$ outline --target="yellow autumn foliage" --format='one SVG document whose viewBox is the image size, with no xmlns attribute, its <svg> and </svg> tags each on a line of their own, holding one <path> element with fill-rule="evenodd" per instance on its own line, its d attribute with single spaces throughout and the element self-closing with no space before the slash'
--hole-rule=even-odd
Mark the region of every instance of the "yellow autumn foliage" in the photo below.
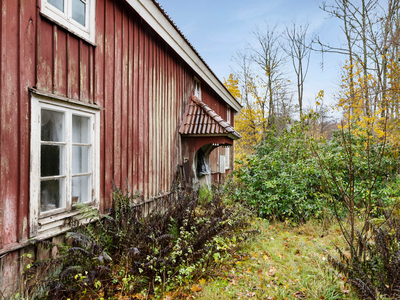
<svg viewBox="0 0 400 300">
<path fill-rule="evenodd" d="M 378 78 L 370 74 L 365 75 L 362 71 L 362 66 L 357 62 L 352 65 L 347 64 L 344 66 L 345 76 L 343 76 L 341 88 L 341 95 L 338 106 L 343 112 L 345 122 L 344 129 L 350 129 L 356 135 L 363 137 L 371 136 L 371 138 L 375 138 L 380 140 L 384 139 L 394 144 L 400 145 L 399 116 L 399 82 L 400 74 L 397 59 L 388 62 L 388 71 L 387 78 L 390 80 L 385 88 L 380 87 Z"/>
<path fill-rule="evenodd" d="M 248 90 L 256 100 L 250 105 L 245 105 L 235 118 L 235 130 L 239 132 L 242 136 L 242 138 L 235 142 L 235 159 L 243 159 L 244 156 L 253 153 L 254 146 L 260 143 L 263 133 L 263 128 L 268 120 L 265 116 L 265 110 L 262 110 L 260 101 L 257 101 L 257 98 L 252 91 L 255 89 L 254 84 L 251 80 L 248 84 Z M 238 79 L 231 73 L 227 79 L 224 79 L 224 84 L 236 99 L 243 104 L 242 97 L 238 84 Z"/>
</svg>

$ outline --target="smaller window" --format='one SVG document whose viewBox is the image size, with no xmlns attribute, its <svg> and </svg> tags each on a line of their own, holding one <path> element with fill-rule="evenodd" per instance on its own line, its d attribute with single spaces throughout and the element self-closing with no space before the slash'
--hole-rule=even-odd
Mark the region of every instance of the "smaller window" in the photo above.
<svg viewBox="0 0 400 300">
<path fill-rule="evenodd" d="M 194 86 L 195 84 L 194 91 L 194 96 L 195 96 L 200 99 L 201 99 L 201 83 L 195 76 L 194 81 Z"/>
<path fill-rule="evenodd" d="M 46 17 L 75 34 L 93 44 L 95 43 L 94 21 L 95 19 L 95 0 L 42 0 L 41 13 Z"/>
<path fill-rule="evenodd" d="M 225 169 L 230 169 L 230 149 L 231 148 L 227 147 L 225 149 Z"/>
<path fill-rule="evenodd" d="M 231 111 L 229 106 L 227 106 L 227 116 L 226 120 L 230 125 L 231 123 Z"/>
<path fill-rule="evenodd" d="M 219 164 L 219 169 L 220 167 L 219 173 L 224 174 L 226 169 L 225 166 L 225 157 L 224 155 L 220 155 Z"/>
</svg>

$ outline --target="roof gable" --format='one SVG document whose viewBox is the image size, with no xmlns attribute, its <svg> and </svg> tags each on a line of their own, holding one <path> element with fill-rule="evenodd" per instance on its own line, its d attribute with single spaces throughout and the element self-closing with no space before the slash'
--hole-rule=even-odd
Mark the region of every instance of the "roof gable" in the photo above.
<svg viewBox="0 0 400 300">
<path fill-rule="evenodd" d="M 235 140 L 241 138 L 241 135 L 228 123 L 220 117 L 217 113 L 195 96 L 190 97 L 190 102 L 187 107 L 181 125 L 179 132 L 183 135 L 190 136 L 227 136 Z"/>
</svg>

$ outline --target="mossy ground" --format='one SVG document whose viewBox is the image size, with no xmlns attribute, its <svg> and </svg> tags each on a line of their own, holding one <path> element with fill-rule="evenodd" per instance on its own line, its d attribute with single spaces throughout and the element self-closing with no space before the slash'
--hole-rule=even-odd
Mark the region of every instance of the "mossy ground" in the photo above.
<svg viewBox="0 0 400 300">
<path fill-rule="evenodd" d="M 241 253 L 234 254 L 232 259 L 221 266 L 218 277 L 200 279 L 196 284 L 191 286 L 192 292 L 190 298 L 197 299 L 302 299 L 359 299 L 350 290 L 345 278 L 332 269 L 329 264 L 326 253 L 322 249 L 335 254 L 334 244 L 345 250 L 345 244 L 339 228 L 333 224 L 327 226 L 317 222 L 311 222 L 296 227 L 292 227 L 284 223 L 270 223 L 264 220 L 253 220 L 252 227 L 260 232 L 251 239 Z"/>
</svg>

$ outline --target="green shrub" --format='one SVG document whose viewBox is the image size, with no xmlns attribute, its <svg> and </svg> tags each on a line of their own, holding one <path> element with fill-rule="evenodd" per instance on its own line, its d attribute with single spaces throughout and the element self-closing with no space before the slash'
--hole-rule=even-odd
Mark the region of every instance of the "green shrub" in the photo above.
<svg viewBox="0 0 400 300">
<path fill-rule="evenodd" d="M 245 162 L 237 162 L 241 165 L 235 172 L 235 176 L 239 183 L 239 187 L 236 193 L 236 199 L 243 199 L 249 204 L 257 209 L 259 216 L 266 218 L 275 218 L 281 221 L 288 220 L 293 223 L 303 222 L 313 218 L 319 218 L 325 213 L 328 196 L 324 188 L 322 175 L 316 159 L 312 155 L 307 146 L 305 136 L 300 127 L 295 127 L 289 132 L 285 132 L 278 136 L 270 132 L 261 144 L 256 147 L 256 154 L 247 158 Z"/>
<path fill-rule="evenodd" d="M 223 203 L 220 191 L 215 190 L 208 201 L 199 201 L 198 192 L 188 196 L 183 190 L 170 196 L 168 202 L 159 202 L 159 206 L 145 216 L 134 195 L 115 188 L 113 195 L 114 208 L 109 216 L 101 218 L 95 210 L 89 207 L 81 206 L 81 212 L 89 218 L 99 218 L 100 220 L 88 225 L 77 225 L 72 232 L 67 234 L 67 245 L 54 245 L 47 243 L 51 247 L 58 247 L 61 255 L 55 259 L 37 262 L 31 271 L 41 272 L 57 266 L 61 267 L 61 272 L 42 281 L 33 283 L 32 290 L 46 290 L 49 298 L 53 299 L 76 298 L 85 294 L 112 299 L 117 290 L 123 295 L 132 295 L 139 293 L 159 295 L 178 286 L 189 282 L 197 277 L 206 275 L 214 264 L 236 249 L 249 233 L 244 232 L 249 218 L 248 211 L 237 205 L 228 206 Z"/>
<path fill-rule="evenodd" d="M 366 139 L 337 131 L 331 141 L 321 140 L 316 141 L 307 136 L 307 127 L 300 122 L 289 130 L 278 135 L 274 132 L 268 132 L 261 144 L 256 147 L 254 155 L 247 157 L 245 161 L 237 161 L 239 166 L 235 172 L 235 177 L 239 185 L 234 197 L 238 200 L 244 200 L 257 210 L 259 216 L 266 218 L 274 218 L 281 221 L 289 221 L 294 224 L 316 218 L 330 217 L 334 212 L 342 217 L 345 213 L 343 197 L 346 189 L 353 188 L 356 196 L 356 208 L 361 212 L 365 207 L 367 200 L 372 199 L 373 211 L 378 213 L 377 206 L 378 198 L 387 204 L 394 199 L 396 186 L 391 183 L 396 179 L 398 164 L 396 149 L 389 145 L 385 145 L 385 150 L 381 156 L 383 145 L 378 141 L 374 144 L 366 146 Z M 351 147 L 342 143 L 351 143 Z M 351 168 L 349 168 L 349 159 L 351 159 Z"/>
</svg>

